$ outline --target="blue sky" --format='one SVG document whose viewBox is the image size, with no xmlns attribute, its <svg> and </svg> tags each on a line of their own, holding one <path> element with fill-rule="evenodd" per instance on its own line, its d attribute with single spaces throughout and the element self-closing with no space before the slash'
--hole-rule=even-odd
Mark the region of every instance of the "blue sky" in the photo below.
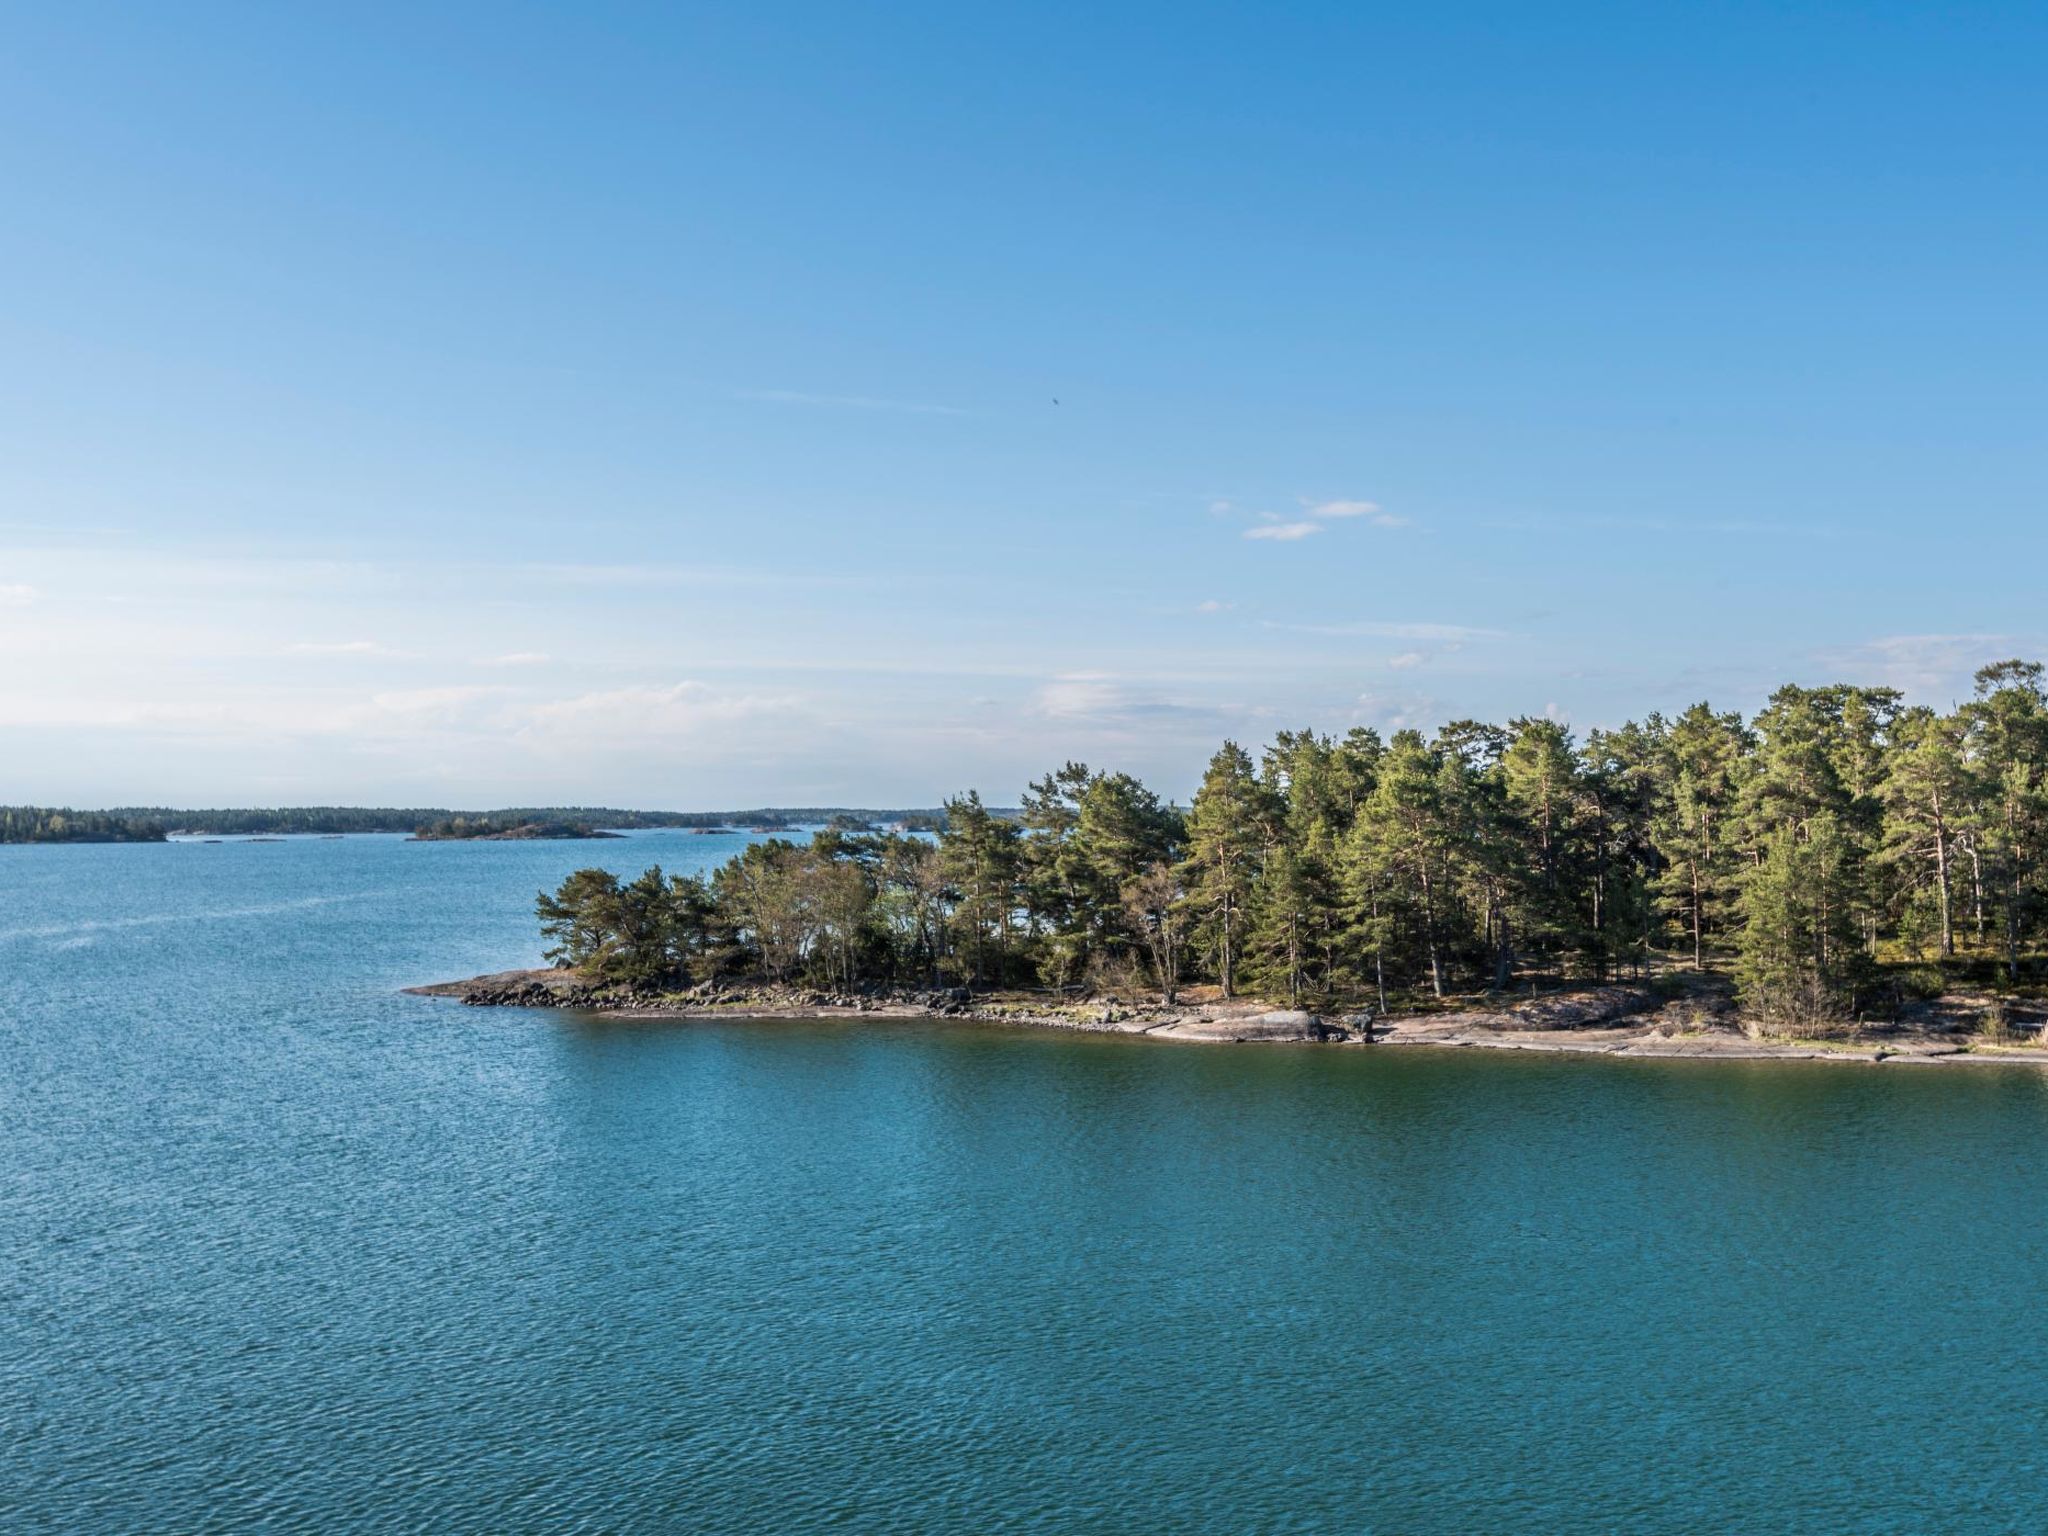
<svg viewBox="0 0 2048 1536">
<path fill-rule="evenodd" d="M 1132 770 L 1183 797 L 1221 737 L 1553 711 L 1581 729 L 1700 699 L 1752 710 L 1779 680 L 1885 682 L 1945 702 L 1984 659 L 2041 652 L 2048 241 L 2048 12 L 2017 6 L 730 5 L 104 5 L 0 6 L 0 774 L 0 800 L 123 802 L 923 803 L 970 784 L 1008 804 L 1024 778 L 1069 757 Z"/>
</svg>

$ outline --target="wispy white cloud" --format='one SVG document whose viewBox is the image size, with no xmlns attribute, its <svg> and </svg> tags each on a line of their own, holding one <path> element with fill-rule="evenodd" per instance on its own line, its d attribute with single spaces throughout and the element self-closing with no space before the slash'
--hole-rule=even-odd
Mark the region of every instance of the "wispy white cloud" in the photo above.
<svg viewBox="0 0 2048 1536">
<path fill-rule="evenodd" d="M 541 665 L 549 662 L 550 656 L 546 653 L 534 651 L 518 651 L 504 654 L 489 658 L 481 664 L 496 667 L 520 667 Z"/>
<path fill-rule="evenodd" d="M 1375 527 L 1396 528 L 1407 526 L 1409 519 L 1385 511 L 1376 503 L 1365 500 L 1332 500 L 1313 502 L 1304 500 L 1304 504 L 1308 518 L 1320 521 L 1360 519 Z"/>
<path fill-rule="evenodd" d="M 542 583 L 582 588 L 653 589 L 677 587 L 692 588 L 733 588 L 846 587 L 860 584 L 860 578 L 845 574 L 816 575 L 770 567 L 750 568 L 646 562 L 642 563 L 533 563 L 499 568 L 495 575 Z"/>
<path fill-rule="evenodd" d="M 497 685 L 443 685 L 382 692 L 372 696 L 371 703 L 378 710 L 403 715 L 445 716 L 482 701 L 504 696 L 509 690 Z"/>
<path fill-rule="evenodd" d="M 1247 539 L 1292 542 L 1311 537 L 1332 524 L 1354 521 L 1380 528 L 1406 527 L 1408 520 L 1387 512 L 1378 503 L 1357 499 L 1316 500 L 1301 497 L 1302 516 L 1289 519 L 1267 511 L 1256 514 L 1257 521 L 1242 534 Z M 1233 510 L 1229 502 L 1218 501 L 1211 504 L 1212 513 L 1224 514 Z"/>
<path fill-rule="evenodd" d="M 1236 608 L 1237 603 L 1214 599 L 1209 599 L 1198 604 L 1195 611 L 1204 614 L 1214 614 L 1230 611 Z"/>
<path fill-rule="evenodd" d="M 104 525 L 89 525 L 81 522 L 61 521 L 14 520 L 0 520 L 0 535 L 24 535 L 32 537 L 57 536 L 69 541 L 89 537 L 112 537 L 127 534 L 129 529 Z"/>
<path fill-rule="evenodd" d="M 1842 536 L 1843 530 L 1835 525 L 1790 523 L 1765 520 L 1673 517 L 1656 515 L 1615 516 L 1593 515 L 1585 516 L 1535 516 L 1488 519 L 1479 525 L 1487 529 L 1508 532 L 1555 533 L 1564 530 L 1595 530 L 1648 534 L 1812 537 L 1826 540 Z"/>
<path fill-rule="evenodd" d="M 740 390 L 734 392 L 735 398 L 754 402 L 957 417 L 970 414 L 961 408 L 937 404 L 855 395 L 838 395 L 789 390 Z"/>
<path fill-rule="evenodd" d="M 726 691 L 695 679 L 663 685 L 637 684 L 538 703 L 525 710 L 525 732 L 569 736 L 585 742 L 611 742 L 676 736 L 755 717 L 792 714 L 802 702 L 795 695 Z"/>
<path fill-rule="evenodd" d="M 151 697 L 130 694 L 0 695 L 0 724 L 41 727 L 61 726 L 140 730 L 158 736 L 201 736 L 263 750 L 289 740 L 357 737 L 367 741 L 393 739 L 394 732 L 417 745 L 432 739 L 433 732 L 503 690 L 454 686 L 394 690 L 369 695 L 329 688 L 285 687 L 252 684 Z M 487 717 L 473 715 L 466 724 L 488 724 Z"/>
<path fill-rule="evenodd" d="M 1132 679 L 1101 671 L 1077 671 L 1060 674 L 1038 687 L 1032 698 L 1032 711 L 1044 721 L 1127 734 L 1167 728 L 1213 727 L 1226 713 L 1214 704 L 1198 703 L 1167 696 L 1156 681 Z"/>
<path fill-rule="evenodd" d="M 1266 627 L 1292 632 L 1339 638 L 1375 638 L 1449 642 L 1461 642 L 1489 638 L 1499 638 L 1503 632 L 1494 629 L 1454 624 L 1422 622 L 1361 621 L 1321 624 L 1300 624 L 1266 620 Z"/>
<path fill-rule="evenodd" d="M 433 750 L 463 740 L 556 745 L 576 751 L 667 745 L 702 728 L 702 745 L 716 748 L 725 727 L 753 717 L 790 714 L 799 702 L 794 696 L 751 693 L 690 681 L 669 685 L 638 685 L 554 698 L 508 684 L 442 683 L 364 693 L 330 688 L 242 686 L 158 700 L 123 697 L 56 698 L 48 695 L 15 696 L 0 688 L 0 726 L 128 727 L 270 745 L 292 737 L 351 737 L 363 742 Z"/>
<path fill-rule="evenodd" d="M 396 654 L 373 640 L 359 639 L 355 640 L 327 642 L 299 642 L 288 646 L 288 652 L 297 655 L 330 656 L 390 656 Z"/>
<path fill-rule="evenodd" d="M 1440 719 L 1441 711 L 1435 699 L 1419 694 L 1383 694 L 1365 691 L 1357 696 L 1353 713 L 1354 722 L 1373 725 L 1386 730 L 1425 729 Z"/>
<path fill-rule="evenodd" d="M 40 595 L 37 588 L 27 583 L 0 583 L 0 606 L 23 606 L 35 601 Z"/>
<path fill-rule="evenodd" d="M 1391 656 L 1386 663 L 1391 670 L 1409 670 L 1424 665 L 1429 659 L 1426 653 L 1418 651 L 1408 651 Z"/>
<path fill-rule="evenodd" d="M 1091 716 L 1122 705 L 1126 698 L 1126 691 L 1110 674 L 1097 672 L 1074 672 L 1060 675 L 1039 688 L 1034 701 L 1040 713 L 1061 718 L 1075 718 Z"/>
<path fill-rule="evenodd" d="M 1814 659 L 1821 665 L 1854 681 L 1882 684 L 1931 700 L 1963 697 L 1971 690 L 1973 673 L 1983 665 L 2017 654 L 2035 654 L 2042 641 L 2005 634 L 1917 634 L 1879 637 L 1857 646 L 1820 651 Z"/>
</svg>

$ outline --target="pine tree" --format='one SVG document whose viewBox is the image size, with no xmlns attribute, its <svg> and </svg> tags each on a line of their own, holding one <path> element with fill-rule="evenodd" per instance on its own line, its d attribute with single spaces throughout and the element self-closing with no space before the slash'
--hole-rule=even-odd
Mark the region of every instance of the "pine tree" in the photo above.
<svg viewBox="0 0 2048 1536">
<path fill-rule="evenodd" d="M 1717 714 L 1704 702 L 1689 708 L 1668 727 L 1658 780 L 1650 836 L 1662 865 L 1654 880 L 1658 894 L 1687 937 L 1695 970 L 1704 970 L 1708 937 L 1718 936 L 1732 918 L 1738 868 L 1736 830 L 1738 801 L 1745 756 L 1754 743 L 1737 713 Z"/>
<path fill-rule="evenodd" d="M 1432 995 L 1443 997 L 1446 984 L 1446 919 L 1451 901 L 1447 878 L 1450 861 L 1450 830 L 1441 793 L 1442 754 L 1432 749 L 1416 731 L 1404 729 L 1393 736 L 1381 761 L 1374 789 L 1362 804 L 1345 845 L 1346 876 L 1355 902 L 1370 912 L 1366 920 L 1379 965 L 1404 934 L 1410 935 L 1425 963 Z"/>
<path fill-rule="evenodd" d="M 1639 974 L 1655 941 L 1656 919 L 1652 885 L 1660 864 L 1653 837 L 1658 785 L 1658 765 L 1666 750 L 1663 720 L 1653 714 L 1645 725 L 1630 723 L 1616 731 L 1590 731 L 1581 752 L 1587 819 L 1588 859 L 1583 900 L 1589 923 L 1589 950 L 1596 976 L 1605 977 L 1612 968 L 1628 964 Z"/>
<path fill-rule="evenodd" d="M 1958 838 L 1971 816 L 1971 783 L 1965 759 L 1966 722 L 1956 716 L 1941 716 L 1924 707 L 1908 711 L 1899 718 L 1880 791 L 1884 807 L 1883 857 L 1903 874 L 1908 891 L 1926 891 L 1935 907 L 1939 953 L 1945 958 L 1955 955 L 1955 871 Z"/>
<path fill-rule="evenodd" d="M 1069 761 L 1060 769 L 1029 785 L 1022 799 L 1021 871 L 1025 898 L 1039 941 L 1041 968 L 1054 986 L 1066 986 L 1080 975 L 1086 963 L 1091 922 L 1086 861 L 1077 833 L 1081 820 L 1081 803 L 1095 777 L 1085 764 Z"/>
<path fill-rule="evenodd" d="M 2018 981 L 2022 945 L 2032 936 L 2040 914 L 2043 883 L 2048 880 L 2048 702 L 2042 691 L 2041 665 L 2009 660 L 1978 671 L 1975 697 L 1962 710 L 1968 726 L 1967 755 L 1979 808 L 1977 819 L 1985 886 L 2000 913 L 2008 981 Z"/>
<path fill-rule="evenodd" d="M 1279 811 L 1277 840 L 1256 900 L 1247 952 L 1256 960 L 1258 980 L 1270 978 L 1295 1001 L 1306 991 L 1324 994 L 1339 983 L 1345 970 L 1343 951 L 1350 923 L 1340 891 L 1339 850 L 1371 781 L 1380 746 L 1373 733 L 1355 731 L 1340 743 L 1308 731 L 1281 732 L 1263 756 L 1261 780 Z"/>
<path fill-rule="evenodd" d="M 617 877 L 602 869 L 586 869 L 573 872 L 554 893 L 540 892 L 536 898 L 536 911 L 546 945 L 545 956 L 551 963 L 580 970 L 599 963 L 614 940 L 617 931 L 620 882 Z"/>
<path fill-rule="evenodd" d="M 1586 791 L 1569 733 L 1552 719 L 1524 717 L 1511 722 L 1512 739 L 1498 767 L 1510 824 L 1502 830 L 1518 854 L 1515 887 L 1503 920 L 1513 919 L 1525 949 L 1557 956 L 1586 949 L 1588 926 L 1578 907 L 1580 895 L 1586 889 L 1584 833 L 1587 812 Z"/>
<path fill-rule="evenodd" d="M 970 958 L 970 977 L 975 986 L 1007 978 L 1013 922 L 1021 897 L 1020 831 L 1017 824 L 994 815 L 984 806 L 977 791 L 946 802 L 947 821 L 940 840 L 940 862 L 954 893 L 953 923 L 961 936 L 961 947 Z"/>
<path fill-rule="evenodd" d="M 1182 870 L 1192 904 L 1201 915 L 1203 931 L 1216 958 L 1216 972 L 1224 997 L 1235 996 L 1237 966 L 1249 921 L 1252 893 L 1275 835 L 1276 808 L 1269 790 L 1260 783 L 1248 754 L 1234 742 L 1226 741 L 1210 762 L 1187 819 L 1188 854 Z"/>
<path fill-rule="evenodd" d="M 1750 1010 L 1776 1029 L 1810 1028 L 1827 1024 L 1852 1010 L 1867 961 L 1858 916 L 1859 855 L 1853 835 L 1832 812 L 1822 811 L 1796 822 L 1788 822 L 1765 834 L 1755 864 L 1744 882 L 1737 979 Z"/>
</svg>

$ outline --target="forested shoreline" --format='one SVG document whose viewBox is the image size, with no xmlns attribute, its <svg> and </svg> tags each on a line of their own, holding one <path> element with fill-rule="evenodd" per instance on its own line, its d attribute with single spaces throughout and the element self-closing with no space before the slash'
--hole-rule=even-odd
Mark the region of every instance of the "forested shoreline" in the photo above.
<svg viewBox="0 0 2048 1536">
<path fill-rule="evenodd" d="M 1979 671 L 1973 698 L 1947 713 L 1905 703 L 1895 689 L 1781 687 L 1752 720 L 1702 704 L 1583 737 L 1548 718 L 1452 722 L 1434 733 L 1282 731 L 1258 757 L 1226 741 L 1184 810 L 1129 776 L 1071 763 L 1031 785 L 1017 816 L 995 814 L 973 792 L 951 801 L 936 837 L 823 831 L 808 843 L 762 841 L 706 876 L 577 874 L 537 902 L 551 960 L 605 980 L 661 986 L 736 974 L 831 985 L 1083 987 L 1106 992 L 1203 986 L 1305 1005 L 1426 1001 L 1457 993 L 1628 977 L 1677 966 L 1731 973 L 1749 1012 L 1784 1030 L 1881 1015 L 1965 977 L 2010 990 L 2033 983 L 2048 880 L 2048 706 L 2040 664 L 2009 660 Z"/>
<path fill-rule="evenodd" d="M 164 842 L 167 832 L 160 822 L 120 813 L 84 812 L 68 808 L 25 806 L 0 806 L 0 843 Z"/>
<path fill-rule="evenodd" d="M 778 832 L 815 824 L 937 826 L 942 814 L 938 807 L 891 810 L 841 807 L 773 807 L 717 812 L 642 811 L 608 807 L 512 807 L 480 812 L 448 809 L 338 806 L 187 809 L 164 807 L 120 807 L 88 812 L 54 807 L 0 806 L 0 843 L 161 841 L 168 835 L 254 836 L 263 835 L 431 834 L 429 840 L 486 838 L 531 826 L 583 828 L 606 831 L 660 828 L 728 830 L 735 826 Z"/>
</svg>

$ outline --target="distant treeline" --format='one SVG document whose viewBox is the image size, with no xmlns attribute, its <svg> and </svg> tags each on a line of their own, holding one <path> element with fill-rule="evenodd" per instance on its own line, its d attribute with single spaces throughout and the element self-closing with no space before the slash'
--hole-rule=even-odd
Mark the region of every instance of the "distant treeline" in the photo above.
<svg viewBox="0 0 2048 1536">
<path fill-rule="evenodd" d="M 417 808 L 309 807 L 182 809 L 166 807 L 123 807 L 93 812 L 25 806 L 0 808 L 0 842 L 111 841 L 161 841 L 166 834 L 233 836 L 254 835 L 392 833 L 413 834 L 433 828 L 442 836 L 480 837 L 534 825 L 606 830 L 737 827 L 785 830 L 795 826 L 829 824 L 844 827 L 902 826 L 934 831 L 944 817 L 941 809 L 888 810 L 839 807 L 774 808 L 713 812 L 643 811 L 601 807 L 517 807 L 483 811 Z"/>
<path fill-rule="evenodd" d="M 1979 672 L 1974 698 L 1949 712 L 1907 706 L 1893 689 L 1785 686 L 1753 720 L 1701 705 L 1578 739 L 1550 718 L 1454 722 L 1435 732 L 1282 732 L 1260 757 L 1225 742 L 1185 812 L 1130 777 L 1071 764 L 1032 785 L 1016 820 L 957 798 L 937 839 L 823 832 L 809 844 L 759 842 L 708 876 L 617 878 L 587 869 L 538 902 L 552 957 L 601 977 L 652 984 L 734 972 L 848 985 L 865 981 L 1151 985 L 1168 995 L 1190 981 L 1299 1000 L 1375 1000 L 1642 972 L 1653 963 L 1731 969 L 1749 1011 L 1784 1028 L 1895 1010 L 1907 995 L 1939 992 L 1952 972 L 2030 984 L 2048 922 L 2048 708 L 2040 665 L 2010 660 Z"/>
<path fill-rule="evenodd" d="M 596 829 L 590 823 L 549 820 L 507 820 L 495 815 L 476 818 L 459 815 L 419 827 L 412 836 L 419 841 L 582 839 L 618 837 L 620 833 Z"/>
<path fill-rule="evenodd" d="M 0 807 L 0 843 L 125 842 L 163 842 L 166 829 L 159 823 L 124 813 L 82 812 L 69 809 L 23 806 Z"/>
<path fill-rule="evenodd" d="M 459 821 L 471 826 L 486 825 L 503 830 L 534 823 L 579 825 L 617 830 L 668 827 L 691 828 L 759 817 L 757 824 L 784 827 L 811 819 L 822 821 L 831 813 L 788 810 L 704 813 L 646 811 L 609 807 L 561 806 L 465 810 L 433 807 L 377 808 L 327 806 L 323 807 L 240 808 L 179 810 L 159 807 L 114 809 L 109 815 L 154 821 L 173 833 L 202 833 L 215 835 L 282 834 L 414 833 L 421 829 Z"/>
</svg>

